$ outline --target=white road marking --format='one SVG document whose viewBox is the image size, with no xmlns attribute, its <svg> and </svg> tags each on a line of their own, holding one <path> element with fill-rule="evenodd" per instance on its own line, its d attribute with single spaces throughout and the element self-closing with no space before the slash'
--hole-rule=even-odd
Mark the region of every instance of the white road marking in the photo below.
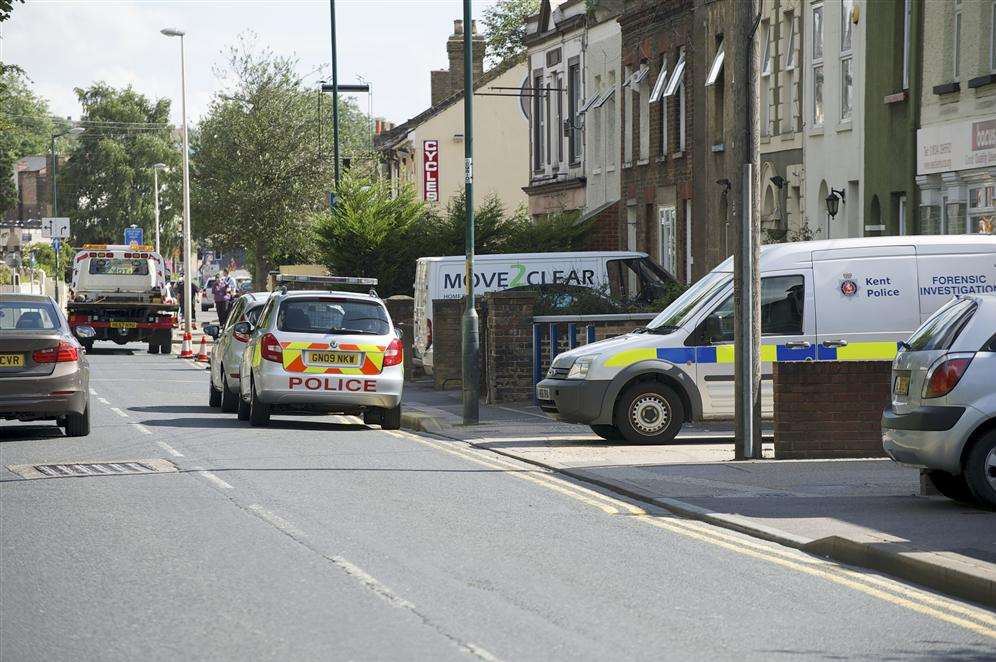
<svg viewBox="0 0 996 662">
<path fill-rule="evenodd" d="M 249 505 L 249 509 L 255 513 L 261 518 L 277 528 L 281 530 L 295 538 L 306 537 L 303 532 L 288 521 L 257 504 Z"/>
<path fill-rule="evenodd" d="M 129 415 L 119 408 L 115 407 L 111 407 L 110 409 L 116 413 L 118 415 L 124 418 L 128 418 L 130 416 Z"/>
<path fill-rule="evenodd" d="M 222 479 L 208 471 L 198 468 L 196 468 L 199 474 L 211 482 L 224 489 L 234 489 L 234 487 Z"/>
<path fill-rule="evenodd" d="M 133 423 L 134 427 L 144 434 L 151 435 L 153 432 L 143 425 L 139 423 Z"/>
<path fill-rule="evenodd" d="M 329 558 L 333 563 L 349 575 L 364 585 L 373 592 L 393 606 L 406 609 L 414 610 L 416 605 L 400 597 L 385 585 L 365 571 L 343 557 L 335 556 Z"/>
<path fill-rule="evenodd" d="M 155 442 L 162 448 L 175 457 L 184 457 L 182 453 L 181 453 L 171 446 L 165 442 L 161 441 Z M 229 485 L 226 482 L 225 485 Z M 216 479 L 220 481 L 221 479 Z M 225 481 L 221 481 L 223 483 Z M 229 488 L 232 486 L 228 486 Z"/>
<path fill-rule="evenodd" d="M 103 404 L 108 405 L 110 404 L 109 401 L 102 397 L 98 397 L 98 401 L 102 403 Z"/>
<path fill-rule="evenodd" d="M 488 651 L 477 645 L 467 642 L 464 647 L 469 653 L 487 662 L 500 662 L 500 658 L 492 654 Z"/>
</svg>

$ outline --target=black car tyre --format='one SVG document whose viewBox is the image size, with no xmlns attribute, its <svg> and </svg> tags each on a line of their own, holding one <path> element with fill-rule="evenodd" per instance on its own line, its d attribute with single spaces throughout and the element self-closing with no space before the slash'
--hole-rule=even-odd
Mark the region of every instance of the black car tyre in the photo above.
<svg viewBox="0 0 996 662">
<path fill-rule="evenodd" d="M 952 500 L 967 503 L 975 503 L 975 499 L 967 484 L 964 474 L 956 475 L 946 472 L 938 470 L 931 470 L 926 473 L 930 481 L 939 493 L 945 497 Z"/>
<path fill-rule="evenodd" d="M 202 312 L 206 312 L 209 310 L 209 306 L 204 304 L 202 304 L 201 307 Z"/>
<path fill-rule="evenodd" d="M 254 384 L 251 389 L 251 396 L 249 418 L 250 424 L 255 427 L 259 427 L 268 425 L 270 418 L 270 406 L 260 400 L 255 390 Z"/>
<path fill-rule="evenodd" d="M 392 408 L 380 409 L 380 425 L 383 430 L 397 430 L 401 428 L 401 413 L 402 415 L 401 403 Z"/>
<path fill-rule="evenodd" d="M 970 491 L 979 503 L 991 509 L 996 509 L 996 430 L 992 430 L 978 440 L 969 452 L 964 467 L 964 477 Z"/>
<path fill-rule="evenodd" d="M 67 437 L 81 437 L 90 435 L 90 412 L 89 403 L 88 401 L 82 414 L 70 413 L 65 417 L 65 424 L 64 429 Z"/>
<path fill-rule="evenodd" d="M 615 413 L 615 424 L 627 441 L 637 444 L 662 444 L 672 441 L 684 423 L 685 415 L 683 403 L 675 391 L 669 387 L 656 382 L 639 382 L 625 389 L 617 401 Z"/>
<path fill-rule="evenodd" d="M 234 413 L 239 410 L 241 398 L 238 393 L 232 392 L 226 384 L 221 388 L 221 400 L 220 404 L 222 413 Z M 220 366 L 221 375 L 225 375 L 224 366 Z"/>
<path fill-rule="evenodd" d="M 158 354 L 160 350 L 160 346 L 158 343 L 150 342 L 148 345 L 148 354 Z"/>
<path fill-rule="evenodd" d="M 168 342 L 160 345 L 160 350 L 162 354 L 167 355 L 172 354 L 172 342 Z"/>
<path fill-rule="evenodd" d="M 382 410 L 378 409 L 368 409 L 363 411 L 363 422 L 367 425 L 377 425 L 381 424 L 382 414 L 381 415 Z"/>
<path fill-rule="evenodd" d="M 215 388 L 213 381 L 209 376 L 209 406 L 213 408 L 220 408 L 222 401 L 222 391 Z"/>
<path fill-rule="evenodd" d="M 241 395 L 236 395 L 237 401 L 236 409 L 238 421 L 250 421 L 250 403 L 242 398 Z"/>
<path fill-rule="evenodd" d="M 607 425 L 601 424 L 599 425 L 591 425 L 590 428 L 596 435 L 605 440 L 610 441 L 625 441 L 626 439 L 622 432 L 615 425 Z"/>
</svg>

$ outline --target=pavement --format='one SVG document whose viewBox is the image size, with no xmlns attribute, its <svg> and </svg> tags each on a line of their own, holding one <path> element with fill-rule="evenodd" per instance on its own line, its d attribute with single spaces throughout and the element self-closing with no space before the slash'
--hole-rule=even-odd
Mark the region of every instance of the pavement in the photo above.
<svg viewBox="0 0 996 662">
<path fill-rule="evenodd" d="M 692 519 L 525 462 L 455 440 L 366 426 L 353 417 L 275 415 L 269 428 L 254 428 L 207 406 L 208 386 L 204 367 L 172 356 L 150 355 L 140 346 L 98 345 L 90 356 L 93 433 L 85 438 L 67 438 L 52 424 L 0 423 L 0 660 L 265 660 L 392 659 L 433 660 L 667 659 L 752 660 L 829 658 L 985 660 L 996 656 L 996 614 L 976 604 Z M 151 460 L 176 470 L 130 475 L 27 479 L 7 468 L 38 464 Z"/>
<path fill-rule="evenodd" d="M 871 568 L 996 608 L 996 513 L 938 497 L 920 496 L 919 470 L 879 458 L 852 460 L 778 460 L 734 461 L 733 426 L 721 423 L 686 425 L 674 444 L 657 446 L 620 445 L 599 439 L 585 426 L 556 422 L 529 404 L 482 406 L 479 425 L 463 426 L 459 391 L 435 391 L 426 380 L 406 384 L 403 426 L 464 442 L 540 466 L 689 517 L 854 565 Z M 773 458 L 773 448 L 766 442 L 762 447 L 765 458 Z"/>
</svg>

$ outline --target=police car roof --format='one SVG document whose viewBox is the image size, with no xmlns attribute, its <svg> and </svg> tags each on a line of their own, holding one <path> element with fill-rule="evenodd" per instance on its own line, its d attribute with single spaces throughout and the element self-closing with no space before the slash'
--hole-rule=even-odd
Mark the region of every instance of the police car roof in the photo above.
<svg viewBox="0 0 996 662">
<path fill-rule="evenodd" d="M 804 265 L 811 265 L 813 253 L 819 251 L 881 247 L 890 246 L 913 246 L 919 254 L 941 254 L 957 249 L 975 252 L 988 250 L 996 253 L 996 236 L 990 235 L 913 235 L 909 236 L 872 237 L 769 244 L 761 247 L 760 266 L 763 270 L 791 269 Z M 714 271 L 733 272 L 733 258 L 729 257 L 716 267 Z"/>
<path fill-rule="evenodd" d="M 360 300 L 367 300 L 380 301 L 380 299 L 367 293 L 361 293 L 331 290 L 318 290 L 310 289 L 308 290 L 288 290 L 285 294 L 278 289 L 276 293 L 286 298 L 295 297 L 299 298 L 304 297 L 316 297 L 333 296 L 343 298 L 354 298 Z"/>
</svg>

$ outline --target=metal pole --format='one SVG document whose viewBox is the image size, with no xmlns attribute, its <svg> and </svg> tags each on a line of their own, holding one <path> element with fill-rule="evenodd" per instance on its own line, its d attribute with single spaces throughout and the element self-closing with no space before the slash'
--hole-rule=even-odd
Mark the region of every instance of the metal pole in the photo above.
<svg viewBox="0 0 996 662">
<path fill-rule="evenodd" d="M 323 122 L 322 111 L 324 92 L 320 85 L 319 89 L 318 108 L 318 153 L 319 161 L 321 161 L 322 157 Z"/>
<path fill-rule="evenodd" d="M 190 209 L 189 158 L 188 130 L 186 108 L 185 56 L 184 47 L 184 36 L 180 34 L 181 54 L 181 92 L 183 171 L 182 175 L 183 195 L 183 248 L 184 290 L 184 337 L 189 338 L 192 331 L 191 319 L 192 311 L 192 283 L 193 271 L 191 267 L 191 232 Z"/>
<path fill-rule="evenodd" d="M 338 84 L 337 61 L 336 30 L 336 21 L 335 0 L 330 0 L 330 12 L 331 18 L 330 22 L 331 34 L 332 64 L 333 107 L 334 177 L 335 186 L 337 191 L 339 186 L 340 178 L 340 164 L 339 128 L 338 105 Z"/>
<path fill-rule="evenodd" d="M 465 289 L 465 309 L 462 322 L 462 366 L 463 424 L 476 424 L 479 420 L 479 319 L 475 308 L 474 287 L 474 252 L 475 248 L 474 231 L 473 164 L 473 79 L 472 0 L 463 0 L 464 54 L 464 112 L 466 240 Z"/>
<path fill-rule="evenodd" d="M 58 214 L 57 187 L 57 157 L 55 149 L 55 144 L 56 136 L 52 134 L 51 141 L 51 150 L 52 168 L 51 173 L 52 187 L 52 216 L 57 218 Z M 55 299 L 58 304 L 60 300 L 58 283 L 60 282 L 59 273 L 59 250 L 55 250 L 56 267 L 55 290 Z"/>
<path fill-rule="evenodd" d="M 154 212 L 155 222 L 155 249 L 156 253 L 161 255 L 160 250 L 160 216 L 159 203 L 158 180 L 158 168 L 153 167 L 154 179 L 154 202 L 155 208 Z"/>
</svg>

